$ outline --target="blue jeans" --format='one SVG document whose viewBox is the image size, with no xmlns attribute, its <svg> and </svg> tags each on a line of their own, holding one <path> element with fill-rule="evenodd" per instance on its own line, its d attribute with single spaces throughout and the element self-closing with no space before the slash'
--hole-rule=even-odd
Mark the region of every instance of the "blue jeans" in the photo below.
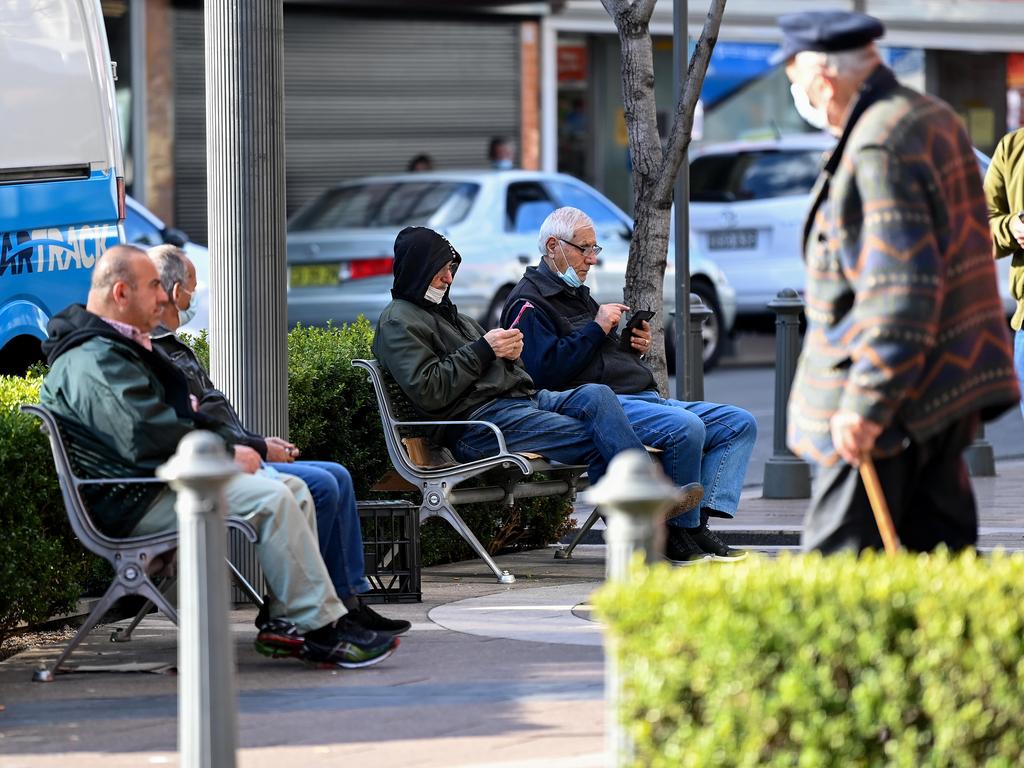
<svg viewBox="0 0 1024 768">
<path fill-rule="evenodd" d="M 1024 330 L 1019 330 L 1015 332 L 1014 341 L 1014 357 L 1016 374 L 1023 390 L 1024 388 Z M 1019 403 L 1022 415 L 1024 415 L 1024 399 Z"/>
<path fill-rule="evenodd" d="M 631 449 L 643 450 L 643 445 L 633 430 L 612 390 L 603 385 L 588 384 L 563 392 L 540 390 L 531 398 L 499 398 L 473 414 L 473 418 L 494 423 L 501 429 L 510 452 L 526 451 L 540 453 L 550 460 L 567 464 L 587 464 L 590 483 L 595 484 L 605 472 L 609 461 L 620 451 Z M 484 426 L 470 426 L 450 446 L 459 460 L 469 461 L 497 454 L 497 445 L 493 432 Z"/>
<path fill-rule="evenodd" d="M 360 523 L 351 476 L 342 465 L 330 462 L 301 461 L 293 463 L 269 463 L 271 467 L 282 473 L 298 477 L 306 483 L 314 501 L 320 552 L 339 598 L 343 600 L 370 590 L 371 586 L 365 575 L 365 565 Z"/>
<path fill-rule="evenodd" d="M 714 516 L 735 517 L 748 463 L 756 440 L 757 426 L 755 418 L 748 412 L 737 407 L 701 401 L 687 402 L 661 398 L 654 390 L 618 397 L 633 429 L 645 445 L 664 450 L 661 458 L 664 469 L 674 483 L 680 486 L 700 481 L 705 489 L 701 507 L 671 518 L 668 524 L 682 527 L 695 527 L 700 525 L 700 509 Z"/>
</svg>

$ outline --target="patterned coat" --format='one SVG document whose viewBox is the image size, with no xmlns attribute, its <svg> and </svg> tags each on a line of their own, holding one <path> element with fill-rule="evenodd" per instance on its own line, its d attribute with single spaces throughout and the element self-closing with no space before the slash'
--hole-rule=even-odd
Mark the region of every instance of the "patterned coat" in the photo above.
<svg viewBox="0 0 1024 768">
<path fill-rule="evenodd" d="M 839 408 L 855 412 L 884 426 L 874 455 L 893 456 L 911 441 L 924 441 L 956 421 L 980 412 L 983 418 L 993 418 L 1020 400 L 1008 330 L 997 288 L 986 207 L 978 165 L 960 119 L 945 103 L 900 86 L 890 70 L 880 66 L 864 85 L 838 145 L 819 178 L 805 230 L 807 332 L 789 403 L 788 444 L 797 455 L 827 467 L 839 461 L 832 445 L 829 419 Z"/>
</svg>

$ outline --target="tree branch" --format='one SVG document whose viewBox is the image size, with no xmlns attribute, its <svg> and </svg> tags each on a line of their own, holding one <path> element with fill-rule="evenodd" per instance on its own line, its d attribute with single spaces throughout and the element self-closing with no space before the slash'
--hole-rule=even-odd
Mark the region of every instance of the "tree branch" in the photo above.
<svg viewBox="0 0 1024 768">
<path fill-rule="evenodd" d="M 686 79 L 681 92 L 677 97 L 677 103 L 673 123 L 658 179 L 653 192 L 652 200 L 656 206 L 667 208 L 671 203 L 674 184 L 686 151 L 691 141 L 694 114 L 714 46 L 717 40 L 727 0 L 712 0 L 701 34 L 688 67 Z"/>
</svg>

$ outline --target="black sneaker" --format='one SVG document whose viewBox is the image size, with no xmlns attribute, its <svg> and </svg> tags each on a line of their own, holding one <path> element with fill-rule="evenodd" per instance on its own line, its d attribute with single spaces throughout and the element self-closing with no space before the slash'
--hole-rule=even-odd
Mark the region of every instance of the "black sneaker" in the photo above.
<svg viewBox="0 0 1024 768">
<path fill-rule="evenodd" d="M 389 634 L 378 633 L 361 627 L 346 614 L 339 619 L 333 626 L 329 625 L 307 634 L 302 651 L 302 658 L 326 666 L 337 666 L 348 669 L 372 666 L 389 657 L 398 647 L 399 639 Z"/>
<path fill-rule="evenodd" d="M 709 556 L 691 537 L 686 529 L 675 526 L 667 526 L 668 532 L 666 543 L 666 559 L 673 564 L 684 566 L 693 565 L 708 560 Z"/>
<path fill-rule="evenodd" d="M 404 620 L 390 619 L 379 614 L 360 599 L 357 607 L 349 610 L 348 617 L 360 627 L 380 633 L 385 633 L 395 636 L 405 634 L 411 627 L 411 622 Z"/>
<path fill-rule="evenodd" d="M 305 643 L 305 639 L 294 624 L 283 619 L 264 620 L 255 642 L 255 648 L 259 653 L 274 658 L 282 658 L 299 657 L 302 653 Z"/>
<path fill-rule="evenodd" d="M 709 528 L 706 522 L 698 528 L 687 531 L 692 541 L 713 560 L 724 562 L 733 562 L 745 559 L 749 555 L 746 551 L 730 547 L 723 541 Z"/>
<path fill-rule="evenodd" d="M 257 629 L 261 631 L 270 620 L 269 615 L 269 609 L 270 595 L 266 593 L 263 597 L 263 601 L 259 608 L 256 616 L 254 622 Z"/>
</svg>

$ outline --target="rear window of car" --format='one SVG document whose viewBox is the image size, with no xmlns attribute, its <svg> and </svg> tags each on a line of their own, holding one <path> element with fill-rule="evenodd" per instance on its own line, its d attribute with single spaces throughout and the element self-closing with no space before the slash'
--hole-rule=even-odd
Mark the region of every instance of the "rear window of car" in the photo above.
<svg viewBox="0 0 1024 768">
<path fill-rule="evenodd" d="M 427 181 L 373 183 L 349 185 L 327 191 L 296 216 L 289 226 L 290 231 L 299 231 L 356 228 L 391 228 L 419 225 L 437 227 L 453 225 L 465 218 L 479 189 L 479 185 L 466 182 Z"/>
<path fill-rule="evenodd" d="M 823 160 L 823 151 L 815 150 L 774 150 L 705 155 L 694 159 L 690 167 L 690 199 L 696 202 L 728 202 L 769 199 L 786 196 L 809 194 L 816 180 Z"/>
</svg>

